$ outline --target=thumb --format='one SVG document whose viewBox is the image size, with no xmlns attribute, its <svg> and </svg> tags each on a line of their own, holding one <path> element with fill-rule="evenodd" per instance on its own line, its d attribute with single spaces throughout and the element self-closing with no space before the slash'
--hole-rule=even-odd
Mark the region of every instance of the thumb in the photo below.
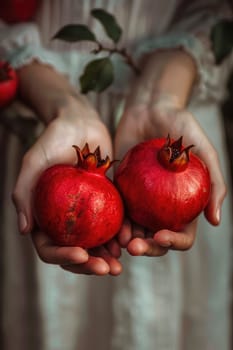
<svg viewBox="0 0 233 350">
<path fill-rule="evenodd" d="M 202 156 L 208 168 L 210 173 L 211 183 L 211 192 L 209 201 L 204 211 L 206 219 L 213 225 L 217 225 L 220 224 L 221 218 L 221 209 L 222 205 L 227 193 L 227 189 L 223 175 L 221 171 L 219 160 L 217 153 L 210 150 L 206 153 L 210 156 L 208 157 Z"/>
<path fill-rule="evenodd" d="M 33 194 L 34 188 L 42 168 L 40 163 L 35 161 L 35 157 L 32 156 L 30 151 L 24 156 L 22 164 L 12 195 L 12 200 L 16 209 L 18 217 L 18 228 L 21 234 L 25 234 L 30 233 L 33 227 L 33 223 L 34 223 L 32 206 Z"/>
<path fill-rule="evenodd" d="M 212 225 L 217 225 L 220 223 L 221 217 L 221 209 L 224 199 L 226 195 L 226 187 L 221 181 L 221 184 L 213 184 L 212 182 L 211 194 L 209 202 L 204 212 L 207 219 Z"/>
<path fill-rule="evenodd" d="M 30 209 L 27 204 L 27 200 L 24 195 L 23 200 L 20 193 L 17 188 L 16 186 L 12 195 L 12 199 L 16 209 L 18 222 L 18 228 L 21 234 L 26 234 L 30 232 L 32 230 L 33 224 L 32 214 Z"/>
</svg>

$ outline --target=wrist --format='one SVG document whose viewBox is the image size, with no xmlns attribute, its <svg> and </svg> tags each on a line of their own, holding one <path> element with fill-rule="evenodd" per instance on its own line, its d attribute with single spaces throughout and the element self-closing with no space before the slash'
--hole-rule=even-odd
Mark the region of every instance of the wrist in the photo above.
<svg viewBox="0 0 233 350">
<path fill-rule="evenodd" d="M 47 124 L 75 103 L 75 99 L 82 101 L 83 99 L 81 95 L 79 95 L 75 88 L 70 84 L 66 76 L 56 71 L 50 66 L 34 61 L 32 63 L 23 67 L 18 70 L 19 82 L 19 90 L 21 98 L 35 111 L 38 117 L 43 123 Z"/>
<path fill-rule="evenodd" d="M 54 110 L 54 119 L 58 118 L 65 119 L 75 124 L 81 120 L 84 120 L 86 124 L 91 121 L 99 121 L 100 119 L 98 114 L 92 106 L 86 97 L 82 95 L 77 92 L 71 93 L 70 92 L 64 95 L 63 96 L 63 104 L 57 104 L 56 108 Z"/>
<path fill-rule="evenodd" d="M 166 92 L 159 89 L 159 87 L 153 91 L 153 108 L 164 110 L 164 109 L 169 110 L 181 110 L 185 108 L 185 106 L 180 100 L 178 96 L 174 94 L 172 94 L 166 91 Z"/>
<path fill-rule="evenodd" d="M 154 96 L 155 100 L 170 100 L 175 105 L 180 108 L 184 108 L 188 102 L 195 82 L 197 78 L 197 70 L 195 62 L 189 54 L 180 49 L 172 49 L 168 50 L 159 50 L 147 56 L 144 61 L 143 72 L 153 75 L 153 82 Z"/>
</svg>

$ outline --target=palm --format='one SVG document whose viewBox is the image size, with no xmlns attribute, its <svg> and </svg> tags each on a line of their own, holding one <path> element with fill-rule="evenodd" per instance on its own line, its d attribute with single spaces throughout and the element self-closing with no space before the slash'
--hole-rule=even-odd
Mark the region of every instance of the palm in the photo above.
<svg viewBox="0 0 233 350">
<path fill-rule="evenodd" d="M 140 142 L 151 138 L 160 137 L 166 137 L 169 133 L 171 137 L 176 139 L 183 135 L 185 144 L 195 144 L 194 151 L 204 158 L 204 153 L 200 151 L 202 148 L 204 142 L 206 148 L 210 147 L 210 145 L 207 141 L 200 127 L 191 114 L 186 111 L 180 111 L 175 109 L 162 109 L 156 108 L 150 109 L 146 106 L 139 106 L 141 107 L 127 109 L 124 114 L 118 126 L 115 139 L 115 153 L 118 158 L 123 156 L 129 148 Z"/>
<path fill-rule="evenodd" d="M 72 146 L 72 145 L 76 145 L 82 148 L 86 142 L 88 142 L 90 149 L 94 150 L 98 145 L 102 151 L 104 156 L 108 154 L 111 158 L 112 152 L 112 148 L 110 138 L 108 134 L 103 125 L 99 122 L 98 126 L 80 129 L 80 128 L 68 123 L 62 123 L 59 121 L 50 124 L 45 131 L 34 145 L 32 149 L 37 154 L 41 153 L 42 161 L 46 167 L 56 163 L 75 163 L 77 159 L 76 158 L 76 154 Z M 103 137 L 103 131 L 105 131 L 105 137 Z"/>
<path fill-rule="evenodd" d="M 16 206 L 23 206 L 27 216 L 28 223 L 24 233 L 30 232 L 33 228 L 34 224 L 31 202 L 34 188 L 40 173 L 45 169 L 54 164 L 63 163 L 75 164 L 77 162 L 76 153 L 71 145 L 77 145 L 82 148 L 87 141 L 91 150 L 100 145 L 103 158 L 107 155 L 112 156 L 112 146 L 110 137 L 108 131 L 100 120 L 96 118 L 89 118 L 90 112 L 83 121 L 78 118 L 70 118 L 68 112 L 65 117 L 60 117 L 51 122 L 25 156 L 23 162 L 22 167 L 16 185 L 14 193 L 14 198 Z M 35 228 L 32 237 L 33 241 L 38 254 L 44 262 L 61 265 L 66 270 L 76 273 L 91 273 L 101 275 L 108 273 L 115 274 L 119 274 L 121 270 L 121 266 L 117 259 L 120 253 L 119 248 L 114 242 L 109 243 L 109 250 L 105 247 L 101 247 L 88 252 L 81 248 L 77 247 L 56 247 L 46 234 Z M 74 114 L 75 115 L 80 111 L 77 109 Z M 113 256 L 109 251 L 114 253 L 115 259 Z"/>
<path fill-rule="evenodd" d="M 184 136 L 184 141 L 185 145 L 194 144 L 195 146 L 194 150 L 206 163 L 209 168 L 211 176 L 215 178 L 216 184 L 213 183 L 213 189 L 211 198 L 205 212 L 208 220 L 213 224 L 217 223 L 214 213 L 216 206 L 216 195 L 218 179 L 221 179 L 221 174 L 218 166 L 214 167 L 210 156 L 213 152 L 213 148 L 199 125 L 190 113 L 184 110 L 182 111 L 177 109 L 156 107 L 141 106 L 136 108 L 128 108 L 125 112 L 120 122 L 116 133 L 115 144 L 115 149 L 116 157 L 122 158 L 129 148 L 142 141 L 156 137 L 166 137 L 168 133 L 174 139 Z M 196 232 L 196 220 L 185 228 L 183 233 L 176 233 L 166 230 L 159 231 L 153 238 L 147 238 L 143 228 L 135 225 L 127 219 L 119 235 L 119 240 L 122 245 L 128 248 L 129 252 L 134 255 L 139 255 L 144 254 L 157 256 L 165 254 L 168 248 L 179 249 L 187 249 L 191 247 L 194 241 Z"/>
</svg>

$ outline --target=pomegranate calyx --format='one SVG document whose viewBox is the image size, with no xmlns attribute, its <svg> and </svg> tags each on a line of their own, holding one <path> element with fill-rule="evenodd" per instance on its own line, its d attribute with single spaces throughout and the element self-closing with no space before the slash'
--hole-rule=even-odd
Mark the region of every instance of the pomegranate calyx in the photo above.
<svg viewBox="0 0 233 350">
<path fill-rule="evenodd" d="M 166 168 L 172 171 L 180 172 L 183 171 L 187 168 L 189 160 L 189 155 L 190 149 L 195 146 L 193 145 L 189 145 L 188 147 L 184 148 L 182 144 L 183 137 L 182 136 L 178 139 L 172 142 L 172 141 L 169 134 L 168 134 L 166 142 L 163 147 L 162 147 L 158 153 L 158 159 L 160 163 L 161 164 Z"/>
<path fill-rule="evenodd" d="M 72 146 L 75 148 L 77 155 L 78 160 L 76 166 L 83 169 L 87 171 L 90 171 L 94 173 L 104 175 L 109 168 L 111 167 L 114 162 L 113 160 L 112 162 L 108 156 L 104 159 L 101 158 L 101 154 L 99 145 L 94 152 L 90 152 L 89 146 L 87 142 L 82 150 L 77 146 L 75 145 Z"/>
</svg>

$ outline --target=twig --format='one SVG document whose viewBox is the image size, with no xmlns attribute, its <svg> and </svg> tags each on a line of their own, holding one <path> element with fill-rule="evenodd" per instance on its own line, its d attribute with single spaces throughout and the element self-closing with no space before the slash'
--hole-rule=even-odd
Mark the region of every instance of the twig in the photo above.
<svg viewBox="0 0 233 350">
<path fill-rule="evenodd" d="M 111 48 L 103 46 L 100 42 L 97 42 L 97 48 L 92 51 L 92 53 L 97 54 L 101 52 L 101 51 L 105 51 L 109 53 L 110 55 L 114 54 L 118 54 L 122 56 L 123 57 L 125 62 L 132 68 L 136 75 L 138 75 L 140 74 L 140 70 L 137 66 L 132 57 L 126 50 L 125 48 L 120 49 L 116 47 Z"/>
</svg>

